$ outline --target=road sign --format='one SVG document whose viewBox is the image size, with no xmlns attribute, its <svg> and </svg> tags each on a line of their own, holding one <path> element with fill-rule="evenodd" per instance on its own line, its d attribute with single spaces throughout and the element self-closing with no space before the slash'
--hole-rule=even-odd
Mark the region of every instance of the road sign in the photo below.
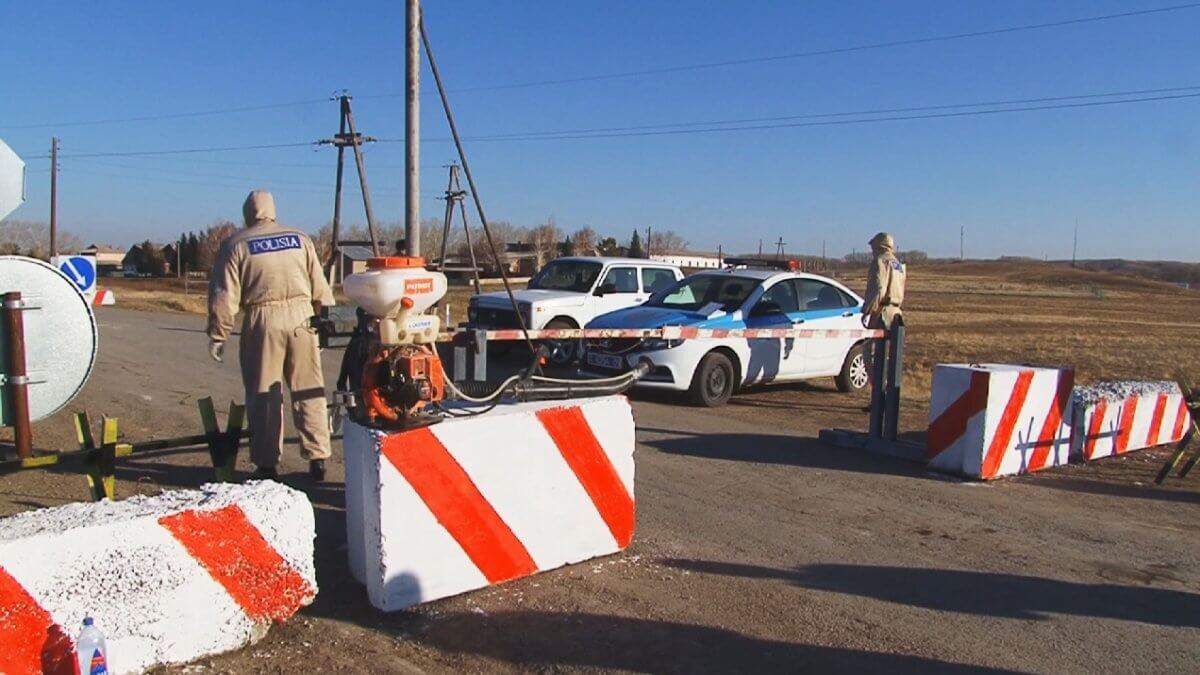
<svg viewBox="0 0 1200 675">
<path fill-rule="evenodd" d="M 97 273 L 95 256 L 56 256 L 52 262 L 62 273 L 76 285 L 83 294 L 90 297 L 96 290 L 96 279 Z"/>
<path fill-rule="evenodd" d="M 25 201 L 25 164 L 18 155 L 0 139 L 0 221 L 7 216 Z"/>
</svg>

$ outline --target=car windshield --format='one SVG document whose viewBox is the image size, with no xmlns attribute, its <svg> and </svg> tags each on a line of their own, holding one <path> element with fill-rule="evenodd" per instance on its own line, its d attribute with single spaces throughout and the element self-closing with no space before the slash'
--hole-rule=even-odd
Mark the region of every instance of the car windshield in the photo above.
<svg viewBox="0 0 1200 675">
<path fill-rule="evenodd" d="M 557 290 L 585 293 L 591 289 L 602 269 L 602 264 L 597 262 L 557 260 L 549 263 L 531 279 L 528 285 L 528 289 Z"/>
<path fill-rule="evenodd" d="M 698 311 L 707 306 L 714 304 L 726 312 L 732 312 L 740 308 L 750 294 L 759 284 L 759 280 L 741 277 L 708 274 L 690 277 L 655 295 L 645 305 L 689 311 Z"/>
</svg>

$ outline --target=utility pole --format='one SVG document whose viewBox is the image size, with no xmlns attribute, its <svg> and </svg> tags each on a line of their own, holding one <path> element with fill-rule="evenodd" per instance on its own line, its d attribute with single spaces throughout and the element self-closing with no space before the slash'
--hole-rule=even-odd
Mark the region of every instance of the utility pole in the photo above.
<svg viewBox="0 0 1200 675">
<path fill-rule="evenodd" d="M 58 137 L 53 137 L 51 148 L 50 221 L 50 232 L 49 253 L 51 257 L 57 256 L 57 184 L 58 164 L 57 160 L 59 141 Z"/>
<path fill-rule="evenodd" d="M 647 230 L 645 252 L 645 256 L 648 260 L 652 257 L 653 251 L 651 244 L 652 227 L 648 226 Z"/>
<path fill-rule="evenodd" d="M 1073 238 L 1072 259 L 1071 264 L 1072 268 L 1076 267 L 1076 263 L 1078 234 L 1078 219 L 1079 218 L 1075 217 Z"/>
<path fill-rule="evenodd" d="M 761 258 L 763 251 L 763 240 L 760 238 L 758 242 L 758 256 Z"/>
<path fill-rule="evenodd" d="M 782 259 L 784 254 L 784 248 L 786 245 L 781 236 L 777 242 L 776 247 L 777 245 L 776 256 L 776 260 Z"/>
<path fill-rule="evenodd" d="M 338 149 L 333 228 L 330 257 L 326 264 L 325 274 L 327 278 L 332 279 L 334 265 L 340 258 L 338 247 L 340 240 L 341 203 L 344 167 L 344 148 L 348 146 L 353 149 L 368 228 L 374 257 L 382 255 L 375 229 L 373 210 L 366 178 L 361 144 L 376 141 L 373 137 L 365 136 L 357 132 L 351 107 L 351 97 L 344 92 L 335 99 L 339 101 L 340 115 L 339 133 L 332 138 L 319 140 L 318 145 L 333 145 Z"/>
<path fill-rule="evenodd" d="M 964 261 L 964 236 L 965 230 L 964 226 L 960 226 L 960 262 Z"/>
<path fill-rule="evenodd" d="M 405 235 L 406 255 L 411 256 L 420 256 L 419 153 L 419 103 L 421 22 L 419 0 L 407 0 L 406 25 L 406 107 L 405 115 L 406 125 L 405 139 L 406 143 L 405 170 Z"/>
<path fill-rule="evenodd" d="M 446 261 L 454 209 L 455 205 L 459 207 L 463 224 L 466 244 L 471 262 L 475 294 L 481 294 L 481 286 L 478 263 L 476 257 L 465 207 L 465 197 L 467 193 L 461 186 L 459 179 L 459 166 L 456 162 L 448 166 L 449 177 L 445 195 L 446 205 L 442 238 L 440 261 L 437 269 L 445 274 L 446 268 Z"/>
</svg>

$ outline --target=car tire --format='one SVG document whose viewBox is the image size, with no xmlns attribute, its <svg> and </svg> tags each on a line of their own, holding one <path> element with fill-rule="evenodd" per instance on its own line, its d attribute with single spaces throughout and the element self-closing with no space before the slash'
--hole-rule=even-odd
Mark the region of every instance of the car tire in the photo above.
<svg viewBox="0 0 1200 675">
<path fill-rule="evenodd" d="M 731 358 L 720 352 L 714 351 L 707 354 L 700 362 L 693 376 L 689 391 L 690 398 L 694 405 L 705 407 L 717 407 L 727 404 L 736 387 L 736 374 Z"/>
<path fill-rule="evenodd" d="M 544 344 L 548 353 L 547 359 L 551 365 L 562 367 L 570 365 L 577 360 L 580 352 L 580 340 L 545 340 Z M 544 326 L 545 329 L 573 329 L 577 327 L 565 319 L 553 319 Z"/>
<path fill-rule="evenodd" d="M 845 393 L 851 393 L 864 390 L 870 383 L 869 373 L 865 353 L 865 344 L 861 343 L 852 347 L 847 354 L 840 372 L 835 378 L 838 391 Z"/>
</svg>

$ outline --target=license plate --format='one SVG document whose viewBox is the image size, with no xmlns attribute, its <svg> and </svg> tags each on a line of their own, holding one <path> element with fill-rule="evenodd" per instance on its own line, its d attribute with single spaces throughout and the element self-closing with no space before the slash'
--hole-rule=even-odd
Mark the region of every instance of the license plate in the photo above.
<svg viewBox="0 0 1200 675">
<path fill-rule="evenodd" d="M 589 352 L 587 356 L 587 364 L 609 369 L 618 370 L 622 368 L 622 359 L 618 356 L 594 353 Z"/>
</svg>

